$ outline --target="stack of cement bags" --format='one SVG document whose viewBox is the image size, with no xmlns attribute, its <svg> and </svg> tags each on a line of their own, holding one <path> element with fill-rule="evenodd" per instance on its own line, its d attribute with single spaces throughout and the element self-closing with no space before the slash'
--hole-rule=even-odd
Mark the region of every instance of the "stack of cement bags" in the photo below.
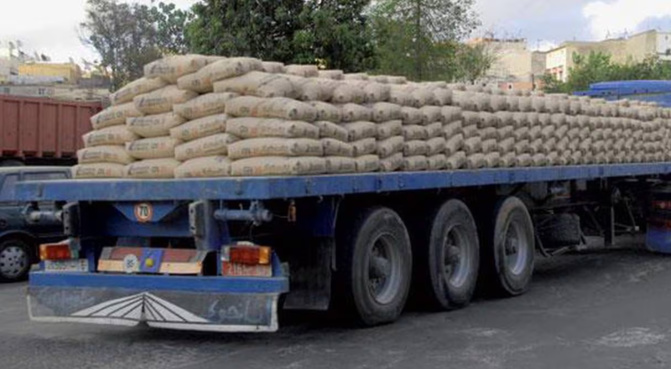
<svg viewBox="0 0 671 369">
<path fill-rule="evenodd" d="M 84 137 L 86 148 L 79 152 L 80 164 L 74 169 L 75 177 L 180 178 L 239 176 L 295 175 L 467 169 L 666 161 L 671 144 L 668 120 L 671 116 L 668 109 L 659 109 L 653 105 L 624 101 L 609 104 L 604 100 L 556 94 L 526 93 L 440 82 L 413 83 L 400 76 L 370 76 L 364 73 L 346 74 L 337 70 L 320 70 L 314 65 L 287 65 L 250 58 L 230 58 L 187 55 L 164 58 L 145 66 L 145 77 L 130 84 L 112 95 L 113 106 L 92 118 L 94 131 Z"/>
</svg>

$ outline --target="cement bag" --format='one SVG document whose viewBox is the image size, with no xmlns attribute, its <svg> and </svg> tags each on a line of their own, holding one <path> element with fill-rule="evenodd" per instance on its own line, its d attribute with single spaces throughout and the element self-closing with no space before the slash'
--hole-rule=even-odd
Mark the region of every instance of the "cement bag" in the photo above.
<svg viewBox="0 0 671 369">
<path fill-rule="evenodd" d="M 78 164 L 105 163 L 128 164 L 134 161 L 134 160 L 125 150 L 123 146 L 99 146 L 97 147 L 93 147 L 81 149 L 77 151 Z"/>
<path fill-rule="evenodd" d="M 296 76 L 284 75 L 290 80 L 295 91 L 295 98 L 306 101 L 327 101 L 331 100 L 333 91 L 338 85 L 336 81 L 324 79 L 312 78 L 305 78 Z"/>
<path fill-rule="evenodd" d="M 163 58 L 150 63 L 144 66 L 144 77 L 154 78 L 159 77 L 170 83 L 176 83 L 178 78 L 185 75 L 196 72 L 208 64 L 208 58 L 200 55 L 178 55 Z"/>
<path fill-rule="evenodd" d="M 474 137 L 468 138 L 463 141 L 462 148 L 465 153 L 469 155 L 476 153 L 480 151 L 482 147 L 482 139 L 478 136 Z"/>
<path fill-rule="evenodd" d="M 531 138 L 529 134 L 529 129 L 526 127 L 520 127 L 522 128 L 515 129 L 512 134 L 512 137 L 516 139 L 516 141 L 518 141 Z"/>
<path fill-rule="evenodd" d="M 425 88 L 418 88 L 410 93 L 413 102 L 413 106 L 418 107 L 428 106 L 437 104 L 433 90 Z"/>
<path fill-rule="evenodd" d="M 71 170 L 72 177 L 76 179 L 85 179 L 108 178 L 122 178 L 124 175 L 124 165 L 112 163 L 98 163 L 94 164 L 81 164 L 73 166 Z"/>
<path fill-rule="evenodd" d="M 490 104 L 491 110 L 495 112 L 498 111 L 507 109 L 507 100 L 505 96 L 495 95 L 490 97 Z"/>
<path fill-rule="evenodd" d="M 318 121 L 313 124 L 319 128 L 320 138 L 332 138 L 344 142 L 348 142 L 349 133 L 346 129 L 334 123 L 327 121 Z"/>
<path fill-rule="evenodd" d="M 530 154 L 534 155 L 538 153 L 543 153 L 545 150 L 544 142 L 541 138 L 529 142 L 528 150 Z"/>
<path fill-rule="evenodd" d="M 293 64 L 285 66 L 285 73 L 287 74 L 299 76 L 304 77 L 319 77 L 319 68 L 315 65 L 299 65 Z"/>
<path fill-rule="evenodd" d="M 342 80 L 344 77 L 344 72 L 341 70 L 321 70 L 319 71 L 318 72 L 318 77 L 320 78 L 336 80 Z"/>
<path fill-rule="evenodd" d="M 177 86 L 183 90 L 187 90 L 199 93 L 208 93 L 213 92 L 214 87 L 212 81 L 206 73 L 198 72 L 190 74 L 180 77 L 177 81 Z"/>
<path fill-rule="evenodd" d="M 186 122 L 186 119 L 179 115 L 172 112 L 161 114 L 144 116 L 142 117 L 128 118 L 126 125 L 129 130 L 141 137 L 147 138 L 165 136 L 169 135 L 171 129 L 180 125 Z"/>
<path fill-rule="evenodd" d="M 444 137 L 435 137 L 437 138 L 428 139 L 427 144 L 429 148 L 427 155 L 428 156 L 432 156 L 443 153 L 445 151 L 446 143 L 447 143 Z"/>
<path fill-rule="evenodd" d="M 404 157 L 402 166 L 400 170 L 407 171 L 424 171 L 428 169 L 428 161 L 426 156 L 419 155 L 415 156 Z"/>
<path fill-rule="evenodd" d="M 351 144 L 334 139 L 330 138 L 321 139 L 322 147 L 323 145 L 324 156 L 351 157 L 355 156 L 354 155 L 354 148 Z"/>
<path fill-rule="evenodd" d="M 505 154 L 514 151 L 515 143 L 516 142 L 514 138 L 510 137 L 511 138 L 506 138 L 498 142 L 498 151 Z"/>
<path fill-rule="evenodd" d="M 390 93 L 389 102 L 399 105 L 403 106 L 407 106 L 416 107 L 413 100 L 412 96 L 408 93 L 404 91 L 395 90 L 391 90 Z"/>
<path fill-rule="evenodd" d="M 274 118 L 305 121 L 311 122 L 315 120 L 317 115 L 317 110 L 309 104 L 282 97 L 264 99 L 264 98 L 249 96 L 242 96 L 227 101 L 226 106 L 226 113 L 238 117 L 255 117 Z"/>
<path fill-rule="evenodd" d="M 463 132 L 463 123 L 460 121 L 456 121 L 443 126 L 443 133 L 444 137 L 448 139 L 456 135 L 464 133 Z"/>
<path fill-rule="evenodd" d="M 520 97 L 518 96 L 506 96 L 506 109 L 511 112 L 514 112 L 519 111 L 519 101 Z"/>
<path fill-rule="evenodd" d="M 366 101 L 370 103 L 389 101 L 390 97 L 391 89 L 389 85 L 386 85 L 374 82 L 366 83 L 363 87 L 365 98 Z"/>
<path fill-rule="evenodd" d="M 491 111 L 491 97 L 493 96 L 483 93 L 475 93 L 473 97 L 474 110 L 473 108 L 473 110 L 481 112 L 487 111 Z"/>
<path fill-rule="evenodd" d="M 459 151 L 447 157 L 446 165 L 446 169 L 451 170 L 456 170 L 462 168 L 465 164 L 466 166 L 467 159 L 466 155 L 463 151 Z"/>
<path fill-rule="evenodd" d="M 158 137 L 156 138 L 147 138 L 134 141 L 126 144 L 126 151 L 133 157 L 137 159 L 151 159 L 170 158 L 175 156 L 175 148 L 182 142 L 178 140 L 170 137 Z"/>
<path fill-rule="evenodd" d="M 359 140 L 351 143 L 354 150 L 354 156 L 357 157 L 373 154 L 377 151 L 377 141 L 373 138 L 367 138 L 365 139 Z"/>
<path fill-rule="evenodd" d="M 435 122 L 437 123 L 430 124 L 426 126 L 425 126 L 428 137 L 428 139 L 434 138 L 438 137 L 443 136 L 443 126 L 441 122 Z"/>
<path fill-rule="evenodd" d="M 348 74 L 344 74 L 344 80 L 364 81 L 369 80 L 369 78 L 368 74 L 364 73 L 346 73 Z"/>
<path fill-rule="evenodd" d="M 452 102 L 452 91 L 448 89 L 444 88 L 438 88 L 434 90 L 433 91 L 434 97 L 434 101 L 435 101 L 437 105 L 442 106 L 450 105 Z"/>
<path fill-rule="evenodd" d="M 505 111 L 501 111 L 494 113 L 494 116 L 497 121 L 497 126 L 500 128 L 506 126 L 514 127 L 513 113 Z"/>
<path fill-rule="evenodd" d="M 542 153 L 537 153 L 539 154 L 536 154 L 531 157 L 532 165 L 536 167 L 548 166 L 549 165 L 549 161 L 546 155 Z"/>
<path fill-rule="evenodd" d="M 498 138 L 498 131 L 496 128 L 492 127 L 486 127 L 488 128 L 480 129 L 478 130 L 478 134 L 481 139 L 484 140 L 490 139 L 494 139 Z"/>
<path fill-rule="evenodd" d="M 113 126 L 126 124 L 126 118 L 142 116 L 144 114 L 137 109 L 133 103 L 127 103 L 109 107 L 94 115 L 90 119 L 93 129 L 97 130 Z"/>
<path fill-rule="evenodd" d="M 331 174 L 337 174 L 352 173 L 356 172 L 357 168 L 357 163 L 356 159 L 349 157 L 328 156 L 324 158 L 325 163 L 325 167 L 326 173 Z"/>
<path fill-rule="evenodd" d="M 478 137 L 479 137 L 479 130 L 477 126 L 478 125 L 469 125 L 462 128 L 462 134 L 463 134 L 465 138 Z"/>
<path fill-rule="evenodd" d="M 528 167 L 532 166 L 533 162 L 532 156 L 531 155 L 527 153 L 522 153 L 524 154 L 517 155 L 515 159 L 515 163 L 514 166 L 517 167 Z"/>
<path fill-rule="evenodd" d="M 501 166 L 500 165 L 501 158 L 500 153 L 496 152 L 490 152 L 485 155 L 484 158 L 485 163 L 485 167 L 489 168 L 493 168 Z"/>
<path fill-rule="evenodd" d="M 427 169 L 431 171 L 438 170 L 442 170 L 446 168 L 447 166 L 447 157 L 443 154 L 437 154 L 439 155 L 428 156 L 427 159 L 428 166 Z"/>
<path fill-rule="evenodd" d="M 442 122 L 442 108 L 438 106 L 421 106 L 420 110 L 422 114 L 422 123 L 426 125 L 426 124 L 430 124 L 436 122 Z"/>
<path fill-rule="evenodd" d="M 415 156 L 420 155 L 427 155 L 429 151 L 429 146 L 427 142 L 422 140 L 414 140 L 410 141 L 406 141 L 404 144 L 403 153 L 405 157 Z"/>
<path fill-rule="evenodd" d="M 470 169 L 477 169 L 484 168 L 487 164 L 486 160 L 485 159 L 485 155 L 481 153 L 474 153 L 467 156 L 465 166 Z"/>
<path fill-rule="evenodd" d="M 230 175 L 232 163 L 230 159 L 224 156 L 210 156 L 206 157 L 203 157 L 191 159 L 186 161 L 177 167 L 174 171 L 175 178 L 199 178 L 222 177 L 226 177 Z"/>
<path fill-rule="evenodd" d="M 316 120 L 321 121 L 327 121 L 337 123 L 342 120 L 342 111 L 340 106 L 333 105 L 328 103 L 317 101 L 312 101 L 308 103 L 316 110 Z"/>
<path fill-rule="evenodd" d="M 364 91 L 358 88 L 345 83 L 341 83 L 333 90 L 333 94 L 331 100 L 333 103 L 340 104 L 352 103 L 359 104 L 363 103 L 366 99 Z"/>
<path fill-rule="evenodd" d="M 174 173 L 181 163 L 175 159 L 169 158 L 164 158 L 162 159 L 157 159 L 143 160 L 130 164 L 125 167 L 125 177 L 139 179 L 163 179 L 174 178 Z"/>
<path fill-rule="evenodd" d="M 202 78 L 210 81 L 213 83 L 220 80 L 231 78 L 243 75 L 252 71 L 258 71 L 263 70 L 263 65 L 261 61 L 255 58 L 243 57 L 236 57 L 222 60 L 212 63 L 203 68 L 198 72 Z"/>
<path fill-rule="evenodd" d="M 191 141 L 203 137 L 225 132 L 226 128 L 226 124 L 229 117 L 225 114 L 218 114 L 191 121 L 171 129 L 170 130 L 170 137 L 184 141 Z"/>
<path fill-rule="evenodd" d="M 377 126 L 375 123 L 363 121 L 358 122 L 346 123 L 340 125 L 347 130 L 348 134 L 348 140 L 349 142 L 361 140 L 367 138 L 373 138 L 377 136 Z"/>
<path fill-rule="evenodd" d="M 228 156 L 232 159 L 239 159 L 252 157 L 265 156 L 323 156 L 323 149 L 322 142 L 318 140 L 301 138 L 294 139 L 284 138 L 254 138 L 235 142 L 228 145 Z"/>
<path fill-rule="evenodd" d="M 377 172 L 380 168 L 380 160 L 378 156 L 374 155 L 366 155 L 355 158 L 357 170 L 357 173 L 364 173 Z"/>
<path fill-rule="evenodd" d="M 172 107 L 174 112 L 190 120 L 198 119 L 204 117 L 224 113 L 226 102 L 240 95 L 233 93 L 210 93 L 208 94 L 202 95 L 182 104 L 176 104 Z"/>
<path fill-rule="evenodd" d="M 174 150 L 174 155 L 177 160 L 184 161 L 199 157 L 204 157 L 218 155 L 227 155 L 229 146 L 238 140 L 238 138 L 228 133 L 223 133 L 197 139 L 177 146 Z"/>
<path fill-rule="evenodd" d="M 402 153 L 397 153 L 385 158 L 380 160 L 380 172 L 393 172 L 398 170 L 402 167 L 403 163 L 403 158 L 404 158 Z"/>
<path fill-rule="evenodd" d="M 480 126 L 481 122 L 481 113 L 477 112 L 466 111 L 462 112 L 462 116 L 464 123 L 465 126 L 476 125 Z"/>
<path fill-rule="evenodd" d="M 372 109 L 361 105 L 353 104 L 349 103 L 341 106 L 342 118 L 343 122 L 368 121 L 372 120 L 373 113 Z"/>
<path fill-rule="evenodd" d="M 562 113 L 557 113 L 559 114 L 552 114 L 550 118 L 550 120 L 551 124 L 555 126 L 557 128 L 566 124 L 567 123 L 567 119 L 566 115 Z"/>
<path fill-rule="evenodd" d="M 382 159 L 386 158 L 392 155 L 403 151 L 404 147 L 405 139 L 401 136 L 396 136 L 377 142 L 377 148 L 376 152 L 378 156 Z"/>
<path fill-rule="evenodd" d="M 518 111 L 523 112 L 532 112 L 533 110 L 532 98 L 530 97 L 520 97 L 518 101 Z"/>
<path fill-rule="evenodd" d="M 172 85 L 159 89 L 149 93 L 137 96 L 133 99 L 136 109 L 146 114 L 157 114 L 171 112 L 173 109 L 173 105 L 184 103 L 198 96 L 197 92 L 181 90 L 175 85 Z"/>
<path fill-rule="evenodd" d="M 377 124 L 377 140 L 384 140 L 394 136 L 402 136 L 403 132 L 403 126 L 401 120 L 394 120 L 386 122 Z"/>
<path fill-rule="evenodd" d="M 530 147 L 530 143 L 528 139 L 524 139 L 522 140 L 516 140 L 516 142 L 514 146 L 514 151 L 516 155 L 519 155 L 531 152 Z"/>
<path fill-rule="evenodd" d="M 110 100 L 113 106 L 125 103 L 132 102 L 134 97 L 143 94 L 165 87 L 168 84 L 163 80 L 159 78 L 140 78 L 126 85 L 114 93 L 110 95 Z"/>
<path fill-rule="evenodd" d="M 441 108 L 441 117 L 444 124 L 448 124 L 455 121 L 460 121 L 462 118 L 462 112 L 460 108 L 458 107 L 450 106 L 446 106 Z"/>
<path fill-rule="evenodd" d="M 558 113 L 559 111 L 559 102 L 557 99 L 553 98 L 546 98 L 545 101 L 545 110 L 549 113 Z"/>
<path fill-rule="evenodd" d="M 286 175 L 290 176 L 301 175 L 314 175 L 326 173 L 326 162 L 324 158 L 314 157 L 260 157 L 258 158 L 248 158 L 235 161 L 231 164 L 231 175 L 236 176 L 271 176 Z"/>
<path fill-rule="evenodd" d="M 124 124 L 123 126 L 114 126 L 105 128 L 87 133 L 82 136 L 85 147 L 107 146 L 112 145 L 123 145 L 126 143 L 139 139 L 140 137 L 130 131 Z"/>
<path fill-rule="evenodd" d="M 422 113 L 419 109 L 405 106 L 401 108 L 402 120 L 403 124 L 412 125 L 421 124 L 423 119 Z"/>
<path fill-rule="evenodd" d="M 320 135 L 320 131 L 318 127 L 312 124 L 306 122 L 267 118 L 251 118 L 234 118 L 227 121 L 226 126 L 226 132 L 243 139 L 251 138 L 270 137 L 299 138 L 307 138 L 318 139 Z"/>
<path fill-rule="evenodd" d="M 551 126 L 546 126 L 542 128 L 540 133 L 540 137 L 545 140 L 547 140 L 551 139 L 549 138 L 554 136 L 555 128 L 554 126 L 550 125 Z"/>
<path fill-rule="evenodd" d="M 445 149 L 444 153 L 448 155 L 448 157 L 453 155 L 462 149 L 464 141 L 464 137 L 462 134 L 458 134 L 448 138 L 445 144 Z"/>
<path fill-rule="evenodd" d="M 501 156 L 500 159 L 499 166 L 502 167 L 513 167 L 515 164 L 516 160 L 516 156 L 514 152 L 510 152 Z"/>
<path fill-rule="evenodd" d="M 404 76 L 386 76 L 387 78 L 387 83 L 392 84 L 403 84 L 407 83 L 407 78 Z"/>
<path fill-rule="evenodd" d="M 285 67 L 283 63 L 277 62 L 262 62 L 262 70 L 268 73 L 284 73 L 285 71 Z"/>
<path fill-rule="evenodd" d="M 409 141 L 412 140 L 425 140 L 429 139 L 428 131 L 425 126 L 417 125 L 406 125 L 402 127 L 402 129 L 404 138 Z"/>
<path fill-rule="evenodd" d="M 372 113 L 372 120 L 376 122 L 382 122 L 401 119 L 402 117 L 402 113 L 401 106 L 395 104 L 383 102 L 373 104 L 371 107 Z"/>
<path fill-rule="evenodd" d="M 481 145 L 481 152 L 486 153 L 490 153 L 495 151 L 498 152 L 498 143 L 496 139 L 483 139 Z"/>
</svg>

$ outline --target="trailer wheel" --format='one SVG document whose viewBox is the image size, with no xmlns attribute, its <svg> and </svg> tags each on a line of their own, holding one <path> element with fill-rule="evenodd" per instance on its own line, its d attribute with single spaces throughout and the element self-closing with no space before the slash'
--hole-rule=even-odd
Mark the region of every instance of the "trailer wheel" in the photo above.
<svg viewBox="0 0 671 369">
<path fill-rule="evenodd" d="M 440 207 L 431 221 L 427 222 L 423 227 L 414 232 L 413 245 L 416 257 L 415 261 L 416 279 L 413 283 L 415 290 L 422 302 L 426 302 L 430 308 L 449 310 L 464 307 L 470 303 L 477 283 L 479 264 L 479 240 L 475 221 L 467 205 L 458 200 L 449 200 Z"/>
<path fill-rule="evenodd" d="M 339 226 L 337 240 L 337 268 L 335 289 L 341 291 L 336 301 L 348 317 L 355 317 L 358 323 L 368 326 L 372 326 L 392 322 L 398 319 L 405 305 L 409 291 L 412 269 L 412 254 L 408 232 L 401 218 L 393 211 L 387 208 L 376 207 L 362 212 L 360 216 L 345 217 Z"/>
<path fill-rule="evenodd" d="M 484 243 L 482 265 L 486 268 L 483 274 L 484 289 L 490 289 L 496 294 L 506 296 L 516 296 L 525 293 L 530 285 L 534 264 L 535 242 L 533 224 L 529 213 L 523 202 L 516 197 L 511 196 L 499 202 L 493 213 L 493 224 L 485 228 L 485 235 L 482 239 Z"/>
<path fill-rule="evenodd" d="M 5 282 L 12 282 L 26 279 L 31 265 L 31 246 L 19 238 L 10 238 L 0 243 L 0 281 Z"/>
</svg>

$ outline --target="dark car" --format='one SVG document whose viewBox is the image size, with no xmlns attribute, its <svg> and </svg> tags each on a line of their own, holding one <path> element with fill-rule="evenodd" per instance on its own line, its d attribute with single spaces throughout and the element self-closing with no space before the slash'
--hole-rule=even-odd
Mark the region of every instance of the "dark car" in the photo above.
<svg viewBox="0 0 671 369">
<path fill-rule="evenodd" d="M 56 241 L 62 239 L 62 225 L 55 223 L 30 223 L 24 215 L 26 209 L 29 204 L 17 202 L 14 197 L 17 182 L 26 181 L 63 180 L 71 177 L 69 167 L 2 167 L 0 171 L 0 281 L 9 282 L 25 279 L 32 263 L 38 261 L 38 248 L 40 243 Z M 41 203 L 37 204 L 41 210 L 54 210 L 55 203 Z"/>
</svg>

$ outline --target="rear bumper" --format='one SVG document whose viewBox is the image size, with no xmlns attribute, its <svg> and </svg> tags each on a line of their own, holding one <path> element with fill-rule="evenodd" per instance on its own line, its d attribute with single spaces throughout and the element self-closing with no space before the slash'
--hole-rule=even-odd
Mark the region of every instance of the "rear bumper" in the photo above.
<svg viewBox="0 0 671 369">
<path fill-rule="evenodd" d="M 175 329 L 226 332 L 272 332 L 278 329 L 277 312 L 279 295 L 288 291 L 288 279 L 284 277 L 257 278 L 241 277 L 192 277 L 141 275 L 119 275 L 84 273 L 50 273 L 38 271 L 31 273 L 28 291 L 28 303 L 31 320 L 47 322 L 71 322 L 133 326 L 145 321 L 151 327 Z"/>
</svg>

